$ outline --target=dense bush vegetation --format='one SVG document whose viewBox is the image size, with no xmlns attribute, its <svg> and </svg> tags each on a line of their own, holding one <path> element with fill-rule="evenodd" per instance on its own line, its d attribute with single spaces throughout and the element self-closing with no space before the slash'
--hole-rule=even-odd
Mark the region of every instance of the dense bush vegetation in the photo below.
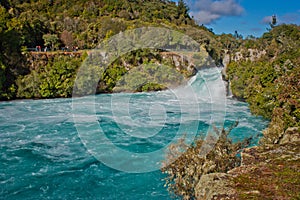
<svg viewBox="0 0 300 200">
<path fill-rule="evenodd" d="M 69 97 L 72 95 L 72 91 L 77 70 L 81 64 L 86 55 L 80 57 L 80 58 L 62 55 L 54 55 L 52 60 L 48 60 L 48 64 L 44 66 L 43 63 L 34 69 L 30 71 L 30 73 L 24 76 L 19 76 L 16 82 L 17 88 L 17 98 L 44 98 L 65 97 Z"/>
<path fill-rule="evenodd" d="M 300 43 L 300 27 L 295 25 L 281 25 L 274 27 L 261 38 L 252 41 L 251 48 L 256 48 L 265 51 L 266 54 L 258 60 L 251 62 L 244 59 L 237 62 L 231 62 L 227 70 L 229 77 L 233 94 L 238 97 L 244 99 L 250 104 L 250 108 L 253 113 L 263 116 L 271 120 L 267 129 L 263 131 L 263 136 L 260 141 L 261 146 L 256 149 L 250 149 L 246 151 L 245 163 L 249 157 L 249 164 L 241 167 L 233 177 L 233 186 L 237 193 L 238 199 L 259 199 L 263 198 L 298 199 L 299 197 L 300 180 L 299 167 L 299 158 L 300 114 L 300 51 L 299 47 Z M 249 48 L 249 43 L 245 43 L 241 48 Z M 251 180 L 255 179 L 255 183 Z"/>
<path fill-rule="evenodd" d="M 299 169 L 299 158 L 297 154 L 299 144 L 300 108 L 300 36 L 300 27 L 295 25 L 281 25 L 275 27 L 258 39 L 235 40 L 229 42 L 230 37 L 218 38 L 224 40 L 223 44 L 227 44 L 227 50 L 245 52 L 250 48 L 261 50 L 265 50 L 266 54 L 256 61 L 251 61 L 246 56 L 238 61 L 231 61 L 227 69 L 229 79 L 233 95 L 248 102 L 253 113 L 263 116 L 271 120 L 269 127 L 264 131 L 264 135 L 260 141 L 261 145 L 257 148 L 249 149 L 242 155 L 244 164 L 240 167 L 240 158 L 237 154 L 247 143 L 234 144 L 226 137 L 228 133 L 223 130 L 218 133 L 220 139 L 206 156 L 201 156 L 201 147 L 207 142 L 200 139 L 195 141 L 195 144 L 189 147 L 185 145 L 184 140 L 180 140 L 178 144 L 171 145 L 170 150 L 167 154 L 166 163 L 161 170 L 167 174 L 166 185 L 172 193 L 185 199 L 195 199 L 199 188 L 204 187 L 209 190 L 208 185 L 198 185 L 201 178 L 207 174 L 217 177 L 217 173 L 226 173 L 230 180 L 219 180 L 219 185 L 233 187 L 233 193 L 221 191 L 204 192 L 204 195 L 216 192 L 214 199 L 225 198 L 249 199 L 273 198 L 277 195 L 283 198 L 299 197 Z M 283 143 L 281 138 L 289 138 Z M 277 187 L 283 188 L 278 191 Z M 269 183 L 273 186 L 268 187 Z"/>
<path fill-rule="evenodd" d="M 38 0 L 29 1 L 9 0 L 4 0 L 0 2 L 0 70 L 0 99 L 55 97 L 68 96 L 70 92 L 69 84 L 63 83 L 66 80 L 62 80 L 61 86 L 40 83 L 44 77 L 54 77 L 53 73 L 61 63 L 64 70 L 68 64 L 64 64 L 58 59 L 47 64 L 47 66 L 40 66 L 40 69 L 30 72 L 29 65 L 24 54 L 29 49 L 35 49 L 38 45 L 49 50 L 58 50 L 64 48 L 70 50 L 74 48 L 83 49 L 89 49 L 94 48 L 102 41 L 113 35 L 125 30 L 148 26 L 161 26 L 177 30 L 191 36 L 206 47 L 217 58 L 214 49 L 211 44 L 215 45 L 218 43 L 213 41 L 215 36 L 203 26 L 197 26 L 194 21 L 188 14 L 188 8 L 182 0 L 177 3 L 169 1 L 158 0 L 146 1 L 138 1 L 120 0 L 116 1 L 106 0 L 102 1 L 84 0 L 77 1 L 73 0 Z M 113 65 L 110 73 L 115 80 L 106 76 L 107 82 L 102 86 L 105 88 L 99 88 L 100 91 L 111 91 L 118 77 L 124 73 L 123 67 L 119 65 Z M 159 85 L 151 84 L 143 87 L 147 90 L 151 88 L 160 89 Z M 74 65 L 71 71 L 69 68 L 67 73 L 76 72 L 76 68 Z M 74 62 L 78 68 L 78 60 L 71 61 L 71 59 L 65 62 Z M 64 91 L 56 91 L 61 88 Z M 38 83 L 30 82 L 34 80 Z"/>
<path fill-rule="evenodd" d="M 243 60 L 236 62 L 232 62 L 229 66 L 227 71 L 229 76 L 230 81 L 233 94 L 238 97 L 245 99 L 250 104 L 250 108 L 253 113 L 264 116 L 265 118 L 272 119 L 268 132 L 267 137 L 271 137 L 269 142 L 273 142 L 289 127 L 299 127 L 300 123 L 300 81 L 300 51 L 299 47 L 300 43 L 300 27 L 295 25 L 282 25 L 273 28 L 270 32 L 264 34 L 263 37 L 256 41 L 257 45 L 255 46 L 265 46 L 266 55 L 254 62 Z"/>
<path fill-rule="evenodd" d="M 144 2 L 140 1 L 118 0 L 119 1 L 106 0 L 102 1 L 84 0 L 77 1 L 75 0 L 62 0 L 58 1 L 50 0 L 29 1 L 5 0 L 1 2 L 1 10 L 6 13 L 6 17 L 11 24 L 12 29 L 22 35 L 21 45 L 29 47 L 34 47 L 38 45 L 44 46 L 46 41 L 52 40 L 50 47 L 57 45 L 64 46 L 69 46 L 73 45 L 82 48 L 93 48 L 102 40 L 106 37 L 113 35 L 128 28 L 132 28 L 149 24 L 154 23 L 181 24 L 194 24 L 194 22 L 187 13 L 188 9 L 182 1 L 177 6 L 174 2 L 157 0 L 148 1 Z"/>
</svg>

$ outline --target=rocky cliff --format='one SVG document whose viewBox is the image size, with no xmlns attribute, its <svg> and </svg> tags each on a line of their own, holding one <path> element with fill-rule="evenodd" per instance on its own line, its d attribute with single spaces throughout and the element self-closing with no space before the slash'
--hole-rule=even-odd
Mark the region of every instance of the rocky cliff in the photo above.
<svg viewBox="0 0 300 200">
<path fill-rule="evenodd" d="M 131 52 L 116 59 L 111 63 L 107 63 L 107 55 L 100 52 L 94 53 L 91 51 L 65 52 L 30 52 L 25 54 L 27 62 L 28 73 L 23 76 L 19 76 L 17 83 L 17 98 L 39 98 L 70 97 L 72 94 L 72 90 L 77 72 L 81 66 L 85 65 L 87 73 L 91 72 L 99 81 L 99 85 L 97 89 L 97 93 L 108 92 L 135 92 L 157 90 L 161 90 L 166 88 L 173 87 L 183 84 L 192 76 L 196 74 L 199 67 L 196 68 L 196 63 L 200 63 L 199 59 L 205 60 L 200 53 L 190 54 L 186 54 L 179 52 L 164 52 L 148 49 Z M 89 79 L 86 79 L 82 85 L 88 85 Z M 109 65 L 106 67 L 101 66 L 105 63 Z M 93 91 L 89 89 L 85 88 L 86 91 Z"/>
</svg>

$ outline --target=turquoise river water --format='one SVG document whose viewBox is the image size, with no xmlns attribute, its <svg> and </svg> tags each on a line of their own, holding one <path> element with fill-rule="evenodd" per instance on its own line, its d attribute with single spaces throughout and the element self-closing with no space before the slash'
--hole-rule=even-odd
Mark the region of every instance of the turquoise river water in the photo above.
<svg viewBox="0 0 300 200">
<path fill-rule="evenodd" d="M 230 137 L 235 141 L 252 136 L 252 145 L 255 145 L 268 122 L 249 113 L 248 104 L 234 100 L 229 97 L 224 97 L 224 86 L 220 85 L 220 72 L 215 69 L 206 69 L 199 72 L 187 85 L 176 89 L 158 92 L 129 94 L 124 93 L 114 94 L 104 94 L 82 98 L 66 99 L 32 100 L 20 100 L 0 103 L 0 199 L 128 199 L 171 199 L 163 182 L 164 175 L 158 169 L 164 157 L 163 149 L 184 133 L 188 134 L 206 134 L 210 128 L 212 124 L 228 127 L 238 120 L 240 124 L 231 132 Z M 150 154 L 135 161 L 128 158 L 146 154 Z M 93 105 L 93 110 L 89 109 L 86 105 Z"/>
</svg>

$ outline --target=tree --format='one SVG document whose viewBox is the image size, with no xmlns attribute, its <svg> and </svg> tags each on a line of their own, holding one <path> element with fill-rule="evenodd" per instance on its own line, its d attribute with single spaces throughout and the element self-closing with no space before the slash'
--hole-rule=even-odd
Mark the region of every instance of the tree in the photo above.
<svg viewBox="0 0 300 200">
<path fill-rule="evenodd" d="M 271 28 L 274 28 L 275 27 L 277 23 L 277 19 L 276 15 L 273 15 L 272 17 L 272 21 L 270 23 Z"/>
<path fill-rule="evenodd" d="M 55 34 L 45 34 L 44 36 L 43 34 L 44 45 L 47 46 L 51 46 L 52 51 L 53 50 L 57 48 L 58 47 L 58 43 L 59 39 L 57 35 Z"/>
<path fill-rule="evenodd" d="M 182 16 L 187 17 L 189 16 L 188 13 L 189 9 L 185 2 L 183 0 L 179 0 L 178 3 L 177 10 L 178 8 L 178 17 L 180 17 L 180 15 L 184 15 Z"/>
<path fill-rule="evenodd" d="M 243 39 L 243 38 L 242 34 L 239 34 L 237 30 L 236 30 L 234 34 L 234 37 L 237 39 Z"/>
<path fill-rule="evenodd" d="M 22 42 L 22 37 L 21 39 L 20 34 L 14 27 L 12 22 L 11 17 L 7 11 L 4 7 L 0 5 L 0 100 L 9 99 L 14 98 L 15 92 L 15 87 L 14 82 L 17 76 L 21 74 L 25 71 L 23 67 L 22 56 L 20 51 Z M 17 23 L 17 20 L 13 21 Z"/>
<path fill-rule="evenodd" d="M 269 24 L 271 28 L 267 28 L 266 27 L 267 31 L 271 31 L 271 29 L 272 29 L 276 26 L 277 22 L 277 18 L 276 15 L 272 15 L 272 18 L 270 23 Z"/>
</svg>

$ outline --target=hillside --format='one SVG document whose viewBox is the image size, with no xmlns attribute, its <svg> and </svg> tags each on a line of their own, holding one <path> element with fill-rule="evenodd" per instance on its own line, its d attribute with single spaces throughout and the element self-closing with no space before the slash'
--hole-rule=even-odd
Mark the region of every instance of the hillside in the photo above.
<svg viewBox="0 0 300 200">
<path fill-rule="evenodd" d="M 78 1 L 72 0 L 38 0 L 34 1 L 1 1 L 1 4 L 8 13 L 11 22 L 8 26 L 21 33 L 23 37 L 22 46 L 33 47 L 40 45 L 44 47 L 45 35 L 50 34 L 53 38 L 52 44 L 55 49 L 62 45 L 71 46 L 77 46 L 81 49 L 95 48 L 98 43 L 105 38 L 130 28 L 148 25 L 152 23 L 171 23 L 176 25 L 187 24 L 194 24 L 193 20 L 191 20 L 187 13 L 187 8 L 183 6 L 178 6 L 174 3 L 167 1 L 154 0 L 145 2 L 139 1 L 120 0 L 116 1 L 108 0 L 97 1 L 91 0 L 82 0 Z"/>
<path fill-rule="evenodd" d="M 239 41 L 239 46 L 233 49 L 227 48 L 226 53 L 227 59 L 226 72 L 224 76 L 227 80 L 232 91 L 233 97 L 248 102 L 252 113 L 264 117 L 270 121 L 269 126 L 264 130 L 258 146 L 245 149 L 245 143 L 235 144 L 227 137 L 230 131 L 215 130 L 215 134 L 220 136 L 220 140 L 214 145 L 214 150 L 204 157 L 199 156 L 202 145 L 205 141 L 200 140 L 194 145 L 185 149 L 185 153 L 179 156 L 172 164 L 162 169 L 168 176 L 166 180 L 171 191 L 185 199 L 295 199 L 299 199 L 300 195 L 300 156 L 299 152 L 300 140 L 300 59 L 300 42 L 300 27 L 295 25 L 287 25 L 283 24 L 275 27 L 260 38 L 253 38 Z M 169 157 L 174 158 L 180 148 L 187 148 L 180 142 L 170 149 Z M 241 157 L 237 158 L 235 155 L 240 153 Z"/>
<path fill-rule="evenodd" d="M 233 93 L 236 97 L 244 99 L 249 103 L 252 113 L 263 116 L 271 121 L 267 129 L 263 131 L 263 136 L 258 147 L 246 149 L 242 155 L 242 166 L 233 170 L 229 173 L 233 178 L 233 186 L 237 192 L 238 199 L 272 199 L 275 197 L 279 199 L 298 199 L 300 196 L 300 158 L 299 154 L 300 138 L 300 50 L 300 27 L 296 25 L 287 25 L 283 24 L 275 27 L 260 38 L 255 41 L 247 40 L 244 43 L 239 49 L 240 52 L 249 53 L 249 49 L 256 49 L 261 52 L 264 52 L 260 57 L 251 61 L 247 56 L 240 60 L 231 62 L 228 67 L 227 71 Z M 256 180 L 255 183 L 251 183 L 250 178 Z"/>
<path fill-rule="evenodd" d="M 41 80 L 44 76 L 38 76 L 42 71 L 48 78 L 52 76 L 48 71 L 55 68 L 55 63 L 64 60 L 66 64 L 62 67 L 62 71 L 69 71 L 67 68 L 70 58 L 56 58 L 56 60 L 43 64 L 48 66 L 49 70 L 46 70 L 45 66 L 40 66 L 39 71 L 31 71 L 30 66 L 33 61 L 28 58 L 27 51 L 44 50 L 58 51 L 63 49 L 67 51 L 93 49 L 101 42 L 120 32 L 141 27 L 163 27 L 178 31 L 188 35 L 204 46 L 210 55 L 218 62 L 220 62 L 220 51 L 216 47 L 222 44 L 215 39 L 215 35 L 209 31 L 203 26 L 198 26 L 188 15 L 188 8 L 184 2 L 180 1 L 177 6 L 174 2 L 168 1 L 154 0 L 145 2 L 125 0 L 114 1 L 106 0 L 102 1 L 86 0 L 74 1 L 76 0 L 64 0 L 12 1 L 1 1 L 0 14 L 0 36 L 1 44 L 0 48 L 1 52 L 0 59 L 1 64 L 0 79 L 0 99 L 31 98 L 68 97 L 71 95 L 69 88 L 72 84 L 75 77 L 75 73 L 85 57 L 72 61 L 73 66 L 70 66 L 73 75 L 63 72 L 64 75 L 69 77 L 67 83 L 58 79 L 52 81 L 54 85 L 66 85 L 58 88 L 41 84 L 34 84 L 32 80 Z M 66 90 L 59 92 L 60 94 L 39 91 L 37 95 L 35 92 L 40 89 L 44 90 Z"/>
<path fill-rule="evenodd" d="M 244 99 L 249 103 L 251 111 L 256 115 L 260 115 L 273 120 L 270 124 L 275 123 L 277 127 L 271 131 L 274 136 L 269 134 L 268 143 L 276 143 L 282 131 L 284 131 L 289 127 L 300 126 L 300 76 L 300 51 L 299 47 L 300 43 L 300 27 L 295 25 L 282 25 L 274 28 L 269 32 L 264 34 L 259 40 L 253 41 L 251 46 L 246 45 L 250 42 L 246 41 L 244 45 L 240 47 L 240 51 L 247 53 L 247 49 L 254 48 L 266 52 L 260 58 L 253 61 L 244 56 L 245 59 L 238 60 L 230 63 L 227 69 L 228 77 L 234 95 L 239 98 Z"/>
</svg>

